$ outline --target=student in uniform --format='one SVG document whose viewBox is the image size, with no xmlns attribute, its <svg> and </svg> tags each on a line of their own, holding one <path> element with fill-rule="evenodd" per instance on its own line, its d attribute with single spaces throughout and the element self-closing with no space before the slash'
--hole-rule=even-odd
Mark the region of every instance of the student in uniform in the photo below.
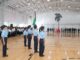
<svg viewBox="0 0 80 60">
<path fill-rule="evenodd" d="M 34 52 L 37 53 L 38 51 L 38 32 L 37 25 L 34 25 L 34 29 L 33 33 L 34 39 Z"/>
<path fill-rule="evenodd" d="M 45 42 L 45 37 L 44 26 L 41 26 L 39 30 L 40 30 L 39 33 L 39 56 L 43 57 L 44 55 L 43 56 L 45 45 L 44 46 Z"/>
<path fill-rule="evenodd" d="M 6 36 L 6 40 L 7 38 L 6 43 L 6 47 L 8 51 L 7 43 L 8 39 L 9 31 L 7 26 L 5 26 Z"/>
<path fill-rule="evenodd" d="M 28 49 L 31 49 L 31 45 L 32 35 L 32 29 L 30 24 L 28 27 Z"/>
<path fill-rule="evenodd" d="M 1 34 L 2 40 L 3 52 L 3 57 L 7 57 L 8 56 L 7 53 L 7 41 L 8 33 L 7 29 L 8 31 L 7 26 L 3 26 L 3 29 Z"/>
<path fill-rule="evenodd" d="M 27 28 L 24 28 L 23 34 L 24 36 L 24 45 L 26 48 L 27 44 L 26 46 L 27 40 L 27 34 L 28 36 Z"/>
</svg>

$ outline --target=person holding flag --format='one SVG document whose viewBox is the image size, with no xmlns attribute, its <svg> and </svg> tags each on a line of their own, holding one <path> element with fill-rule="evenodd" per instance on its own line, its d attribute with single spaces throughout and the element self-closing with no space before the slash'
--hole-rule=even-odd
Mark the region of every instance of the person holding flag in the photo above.
<svg viewBox="0 0 80 60">
<path fill-rule="evenodd" d="M 34 39 L 34 52 L 37 53 L 38 51 L 38 32 L 39 34 L 37 27 L 37 25 L 34 25 L 33 35 Z"/>
</svg>

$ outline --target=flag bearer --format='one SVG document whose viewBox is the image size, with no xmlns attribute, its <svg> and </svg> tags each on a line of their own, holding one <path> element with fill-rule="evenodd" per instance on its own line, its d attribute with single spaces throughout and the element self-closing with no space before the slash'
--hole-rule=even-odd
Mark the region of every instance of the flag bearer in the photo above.
<svg viewBox="0 0 80 60">
<path fill-rule="evenodd" d="M 33 33 L 34 39 L 34 51 L 35 53 L 38 52 L 38 32 L 37 25 L 34 25 L 34 29 Z"/>
</svg>

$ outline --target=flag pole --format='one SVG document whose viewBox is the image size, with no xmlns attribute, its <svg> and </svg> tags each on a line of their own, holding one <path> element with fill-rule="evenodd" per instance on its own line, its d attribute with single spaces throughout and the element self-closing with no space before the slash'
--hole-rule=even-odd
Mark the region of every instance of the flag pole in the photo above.
<svg viewBox="0 0 80 60">
<path fill-rule="evenodd" d="M 30 58 L 29 56 L 30 59 L 33 55 L 34 53 L 34 48 L 32 47 L 31 53 L 29 54 Z M 34 20 L 36 20 L 36 11 L 34 11 Z M 36 24 L 33 20 L 33 26 Z"/>
<path fill-rule="evenodd" d="M 34 11 L 34 15 L 33 26 L 36 24 L 36 11 Z"/>
<path fill-rule="evenodd" d="M 35 20 L 36 18 L 36 11 L 34 12 L 35 14 Z"/>
</svg>

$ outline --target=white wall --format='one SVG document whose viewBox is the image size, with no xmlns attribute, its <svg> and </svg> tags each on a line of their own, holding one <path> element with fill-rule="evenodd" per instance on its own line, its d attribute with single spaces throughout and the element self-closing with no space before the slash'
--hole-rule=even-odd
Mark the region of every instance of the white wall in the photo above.
<svg viewBox="0 0 80 60">
<path fill-rule="evenodd" d="M 27 23 L 27 19 L 26 15 L 25 15 L 14 10 L 13 9 L 5 8 L 4 13 L 4 24 L 9 26 L 10 24 L 14 24 L 14 26 L 20 26 L 26 24 L 27 26 L 28 21 Z"/>
<path fill-rule="evenodd" d="M 67 28 L 72 27 L 80 28 L 80 13 L 74 12 L 67 12 L 69 11 L 65 12 L 60 11 L 59 13 L 62 15 L 62 18 L 60 22 L 60 26 L 66 28 L 64 27 L 69 27 Z M 37 24 L 40 25 L 45 25 L 47 27 L 57 27 L 57 22 L 55 20 L 55 13 L 59 12 L 57 11 L 53 12 L 50 12 L 37 14 Z"/>
<path fill-rule="evenodd" d="M 57 27 L 57 23 L 54 18 L 55 18 L 55 13 L 60 12 L 58 13 L 62 14 L 63 17 L 60 22 L 60 26 L 65 28 L 66 27 L 73 27 L 80 28 L 80 13 L 75 12 L 71 12 L 65 11 L 67 12 L 63 11 L 65 12 L 59 11 L 61 12 L 57 11 L 53 11 L 55 12 L 49 11 L 51 12 L 38 13 L 37 11 L 37 17 L 36 15 L 37 22 L 36 22 L 38 26 L 38 27 L 42 25 L 45 25 L 47 27 Z M 23 14 L 11 9 L 7 8 L 5 8 L 4 11 L 4 20 L 3 17 L 1 16 L 3 16 L 0 8 L 0 25 L 3 21 L 2 22 L 2 18 L 4 21 L 4 24 L 8 25 L 13 24 L 16 26 L 21 26 L 28 25 L 32 24 L 34 16 L 33 15 L 35 14 L 32 14 L 32 18 L 28 17 L 28 15 Z"/>
<path fill-rule="evenodd" d="M 4 19 L 3 20 L 4 16 L 3 8 L 0 4 L 0 26 L 3 25 Z"/>
</svg>

